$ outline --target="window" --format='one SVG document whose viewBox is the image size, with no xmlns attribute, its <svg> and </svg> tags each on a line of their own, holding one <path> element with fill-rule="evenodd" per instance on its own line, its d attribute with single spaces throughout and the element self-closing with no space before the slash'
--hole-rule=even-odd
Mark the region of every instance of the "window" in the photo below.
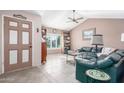
<svg viewBox="0 0 124 93">
<path fill-rule="evenodd" d="M 61 38 L 60 34 L 47 34 L 46 40 L 47 44 L 47 48 L 51 48 L 52 49 L 56 48 L 60 48 L 61 46 L 60 42 Z"/>
<path fill-rule="evenodd" d="M 122 33 L 121 36 L 121 40 L 123 43 L 124 39 L 124 33 Z"/>
</svg>

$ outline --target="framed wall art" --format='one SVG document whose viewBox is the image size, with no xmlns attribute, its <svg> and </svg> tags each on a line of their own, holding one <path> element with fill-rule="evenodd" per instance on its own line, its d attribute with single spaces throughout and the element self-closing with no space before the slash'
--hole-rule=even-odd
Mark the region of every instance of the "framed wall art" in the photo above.
<svg viewBox="0 0 124 93">
<path fill-rule="evenodd" d="M 85 40 L 91 40 L 93 34 L 94 36 L 96 33 L 96 28 L 90 28 L 92 29 L 87 29 L 82 31 L 84 41 Z"/>
</svg>

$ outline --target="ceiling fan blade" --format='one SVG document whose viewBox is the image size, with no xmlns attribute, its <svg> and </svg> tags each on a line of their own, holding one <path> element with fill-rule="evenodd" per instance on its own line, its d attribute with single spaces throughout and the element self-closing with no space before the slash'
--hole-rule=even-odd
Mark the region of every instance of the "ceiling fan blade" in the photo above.
<svg viewBox="0 0 124 93">
<path fill-rule="evenodd" d="M 76 21 L 73 20 L 71 21 L 66 21 L 66 23 L 71 23 L 69 22 L 75 23 L 79 23 L 79 22 L 75 20 Z"/>
<path fill-rule="evenodd" d="M 77 20 L 80 20 L 85 18 L 81 17 L 79 18 L 75 19 Z"/>
<path fill-rule="evenodd" d="M 67 21 L 67 23 L 70 22 L 79 23 L 78 20 L 85 19 L 83 17 L 75 18 L 75 16 L 76 10 L 71 11 L 73 12 L 73 14 L 72 18 L 70 17 L 67 18 L 71 20 L 72 21 Z"/>
<path fill-rule="evenodd" d="M 67 18 L 73 21 L 73 18 L 69 17 Z"/>
<path fill-rule="evenodd" d="M 66 23 L 69 23 L 74 21 L 66 21 Z"/>
<path fill-rule="evenodd" d="M 76 20 L 73 22 L 78 23 L 80 23 Z"/>
</svg>

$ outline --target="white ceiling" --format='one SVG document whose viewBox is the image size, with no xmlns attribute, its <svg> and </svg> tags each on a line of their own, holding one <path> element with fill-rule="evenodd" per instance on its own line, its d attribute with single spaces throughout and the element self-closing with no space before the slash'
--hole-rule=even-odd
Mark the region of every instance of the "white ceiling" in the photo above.
<svg viewBox="0 0 124 93">
<path fill-rule="evenodd" d="M 69 22 L 68 24 L 67 21 L 69 21 L 68 17 L 72 17 L 72 10 L 31 10 L 29 11 L 28 9 L 27 13 L 28 12 L 39 15 L 42 17 L 42 22 L 44 26 L 46 26 L 60 29 L 65 30 L 70 30 L 75 27 L 81 23 L 82 23 L 89 18 L 124 18 L 124 11 L 120 10 L 100 10 L 102 11 L 98 10 L 77 10 L 76 13 L 76 15 L 77 13 L 76 18 L 80 17 L 84 17 L 84 19 L 79 21 L 79 23 Z"/>
</svg>

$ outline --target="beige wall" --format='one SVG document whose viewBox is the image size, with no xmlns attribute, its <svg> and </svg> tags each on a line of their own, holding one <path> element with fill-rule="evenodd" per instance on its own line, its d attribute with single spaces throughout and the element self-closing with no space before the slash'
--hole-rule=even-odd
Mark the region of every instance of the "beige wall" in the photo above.
<svg viewBox="0 0 124 93">
<path fill-rule="evenodd" d="M 99 34 L 103 34 L 104 46 L 105 47 L 121 48 L 124 48 L 124 42 L 119 41 L 121 40 L 121 33 L 124 33 L 124 19 L 89 19 L 87 20 L 83 23 L 78 26 L 79 27 L 74 28 L 71 32 L 72 45 L 72 49 L 77 49 L 83 46 L 91 46 L 90 41 L 91 40 L 83 40 L 82 37 L 82 31 L 86 29 L 95 28 L 96 28 L 96 33 Z"/>
<path fill-rule="evenodd" d="M 35 15 L 22 11 L 15 11 L 17 10 L 13 11 L 7 10 L 9 11 L 0 11 L 0 15 L 3 15 L 1 16 L 0 17 L 0 19 L 2 19 L 2 16 L 8 16 L 12 17 L 13 14 L 21 14 L 27 17 L 27 20 L 32 21 L 32 64 L 33 66 L 37 66 L 41 64 L 41 32 L 37 33 L 36 30 L 37 28 L 41 29 L 41 23 L 42 25 L 41 21 L 41 17 L 37 15 Z M 0 67 L 0 74 L 4 72 L 3 70 L 4 68 L 4 55 L 3 57 L 4 53 L 3 55 L 4 48 L 3 44 L 4 46 L 4 39 L 3 41 L 2 38 L 4 38 L 2 34 L 1 33 L 4 31 L 2 27 L 3 27 L 3 21 L 1 20 L 0 21 L 0 57 L 1 55 L 3 56 L 1 60 L 0 58 L 0 64 L 2 64 L 2 67 Z M 1 43 L 1 39 L 2 41 Z"/>
</svg>

